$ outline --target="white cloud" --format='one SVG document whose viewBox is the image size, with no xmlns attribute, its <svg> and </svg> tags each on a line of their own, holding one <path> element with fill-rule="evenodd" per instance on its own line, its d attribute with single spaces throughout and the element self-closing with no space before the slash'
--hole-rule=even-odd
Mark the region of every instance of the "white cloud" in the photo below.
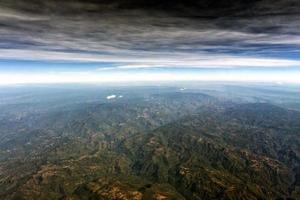
<svg viewBox="0 0 300 200">
<path fill-rule="evenodd" d="M 110 69 L 137 69 L 141 68 L 176 67 L 208 68 L 223 68 L 246 67 L 300 67 L 300 60 L 278 59 L 273 59 L 256 57 L 236 56 L 224 55 L 220 54 L 214 55 L 204 53 L 200 55 L 193 53 L 163 53 L 159 54 L 146 52 L 134 53 L 131 55 L 104 55 L 96 54 L 74 53 L 56 52 L 50 51 L 30 50 L 0 49 L 0 59 L 42 60 L 53 61 L 62 61 L 95 62 L 115 62 L 131 63 L 110 68 L 102 68 L 104 71 Z M 97 69 L 101 71 L 101 68 Z"/>
<path fill-rule="evenodd" d="M 105 98 L 108 100 L 114 99 L 118 96 L 115 95 L 110 95 Z"/>
<path fill-rule="evenodd" d="M 78 72 L 70 73 L 34 74 L 24 74 L 0 73 L 0 84 L 17 84 L 40 83 L 110 83 L 142 82 L 170 81 L 243 81 L 247 82 L 251 81 L 268 82 L 287 82 L 300 83 L 300 72 L 293 72 L 253 73 L 239 72 L 241 73 L 231 72 L 195 72 L 188 73 L 177 73 L 173 72 L 165 73 L 160 72 L 150 73 L 137 72 L 129 73 L 122 72 L 100 73 L 76 73 Z"/>
<path fill-rule="evenodd" d="M 163 65 L 149 64 L 130 64 L 132 65 L 127 64 L 129 65 L 124 65 L 112 67 L 104 67 L 96 69 L 99 71 L 104 71 L 118 69 L 141 69 L 152 68 L 167 67 Z"/>
<path fill-rule="evenodd" d="M 27 13 L 28 14 L 25 14 L 8 9 L 4 9 L 0 7 L 0 19 L 12 19 L 24 21 L 36 21 L 49 19 L 48 17 L 44 17 L 31 15 Z"/>
</svg>

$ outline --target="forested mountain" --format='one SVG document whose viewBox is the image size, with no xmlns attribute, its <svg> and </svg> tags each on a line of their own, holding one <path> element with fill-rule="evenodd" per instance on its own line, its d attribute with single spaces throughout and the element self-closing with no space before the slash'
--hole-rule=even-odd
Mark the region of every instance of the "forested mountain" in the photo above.
<svg viewBox="0 0 300 200">
<path fill-rule="evenodd" d="M 47 103 L 47 113 L 37 105 L 31 104 L 22 113 L 14 112 L 14 103 L 9 110 L 6 103 L 7 117 L 2 117 L 0 124 L 0 199 L 196 199 L 300 199 L 300 112 L 279 106 L 274 102 L 249 101 L 249 97 L 238 101 L 229 100 L 205 91 L 183 91 L 176 89 L 159 90 L 148 88 L 130 95 L 124 89 L 121 96 L 109 100 L 102 97 L 98 100 L 88 101 L 84 98 L 75 103 L 66 103 L 60 100 L 55 103 Z"/>
</svg>

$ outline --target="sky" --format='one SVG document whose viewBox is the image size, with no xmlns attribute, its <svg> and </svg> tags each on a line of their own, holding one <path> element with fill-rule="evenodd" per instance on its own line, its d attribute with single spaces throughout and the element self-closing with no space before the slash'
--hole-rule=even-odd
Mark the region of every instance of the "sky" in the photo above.
<svg viewBox="0 0 300 200">
<path fill-rule="evenodd" d="M 0 0 L 0 84 L 30 83 L 115 82 L 142 81 L 246 81 L 273 82 L 293 82 L 300 83 L 300 2 L 296 0 L 237 0 L 233 1 L 223 0 L 167 0 L 163 1 L 129 0 L 60 0 Z"/>
</svg>

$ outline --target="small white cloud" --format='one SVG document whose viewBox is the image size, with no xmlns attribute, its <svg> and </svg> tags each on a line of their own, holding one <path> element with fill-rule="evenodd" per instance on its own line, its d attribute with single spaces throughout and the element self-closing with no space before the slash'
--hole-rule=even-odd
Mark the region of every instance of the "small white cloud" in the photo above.
<svg viewBox="0 0 300 200">
<path fill-rule="evenodd" d="M 152 68 L 156 68 L 167 67 L 163 65 L 149 64 L 132 64 L 130 65 L 123 65 L 111 67 L 101 67 L 96 70 L 99 71 L 104 71 L 120 69 L 122 70 L 123 69 L 143 69 Z"/>
<path fill-rule="evenodd" d="M 106 99 L 110 100 L 113 99 L 114 99 L 118 96 L 114 95 L 110 95 L 106 97 Z"/>
<path fill-rule="evenodd" d="M 123 98 L 123 95 L 119 95 L 118 98 Z"/>
<path fill-rule="evenodd" d="M 180 88 L 180 91 L 182 91 L 186 90 L 186 88 Z"/>
</svg>

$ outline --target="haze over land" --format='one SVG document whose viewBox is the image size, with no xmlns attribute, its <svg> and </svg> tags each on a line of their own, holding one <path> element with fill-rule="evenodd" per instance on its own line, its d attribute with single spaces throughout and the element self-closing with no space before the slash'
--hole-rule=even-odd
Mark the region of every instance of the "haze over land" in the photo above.
<svg viewBox="0 0 300 200">
<path fill-rule="evenodd" d="M 299 143 L 300 111 L 300 87 L 293 85 L 230 84 L 194 83 L 176 83 L 157 86 L 111 86 L 89 85 L 42 85 L 1 87 L 0 94 L 0 199 L 162 199 L 278 199 L 282 198 L 299 199 L 300 147 Z"/>
</svg>

